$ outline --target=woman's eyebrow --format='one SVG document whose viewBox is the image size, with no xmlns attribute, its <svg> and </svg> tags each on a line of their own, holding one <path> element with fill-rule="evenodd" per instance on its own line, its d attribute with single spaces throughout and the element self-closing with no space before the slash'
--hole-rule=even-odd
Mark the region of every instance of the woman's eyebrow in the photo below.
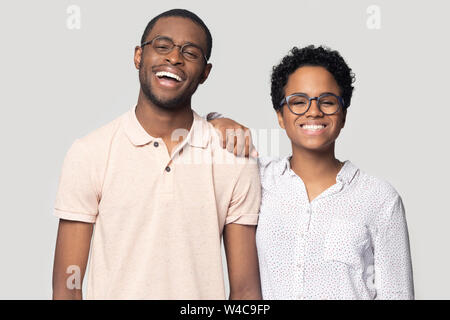
<svg viewBox="0 0 450 320">
<path fill-rule="evenodd" d="M 293 95 L 300 95 L 298 94 L 304 95 L 310 97 L 312 97 L 306 93 L 302 92 L 295 92 L 293 93 L 292 93 L 286 96 Z M 319 97 L 326 94 L 330 94 L 337 95 L 339 96 L 340 95 L 332 92 L 323 92 L 321 93 L 316 97 Z"/>
<path fill-rule="evenodd" d="M 300 94 L 308 96 L 308 94 L 303 92 L 295 92 L 291 94 L 288 95 Z"/>
<path fill-rule="evenodd" d="M 332 92 L 324 92 L 319 95 L 329 94 L 338 95 L 340 95 Z"/>
</svg>

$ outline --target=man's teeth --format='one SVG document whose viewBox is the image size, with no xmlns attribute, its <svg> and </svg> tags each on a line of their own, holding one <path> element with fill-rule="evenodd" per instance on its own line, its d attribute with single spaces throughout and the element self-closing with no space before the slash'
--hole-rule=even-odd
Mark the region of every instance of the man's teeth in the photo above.
<svg viewBox="0 0 450 320">
<path fill-rule="evenodd" d="M 156 73 L 156 76 L 160 78 L 163 77 L 167 77 L 172 78 L 178 81 L 179 81 L 183 80 L 177 75 L 170 72 L 162 71 Z"/>
<path fill-rule="evenodd" d="M 320 130 L 324 128 L 326 126 L 322 125 L 305 125 L 307 124 L 300 126 L 304 129 L 309 130 Z"/>
</svg>

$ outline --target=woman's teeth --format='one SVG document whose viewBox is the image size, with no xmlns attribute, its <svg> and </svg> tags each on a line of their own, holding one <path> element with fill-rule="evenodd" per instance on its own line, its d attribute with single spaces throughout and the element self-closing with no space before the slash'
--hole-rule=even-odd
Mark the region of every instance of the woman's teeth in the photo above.
<svg viewBox="0 0 450 320">
<path fill-rule="evenodd" d="M 158 72 L 157 71 L 156 75 L 158 78 L 167 77 L 174 79 L 179 82 L 182 80 L 179 76 L 170 72 L 162 71 Z"/>
<path fill-rule="evenodd" d="M 326 127 L 324 126 L 326 125 L 301 125 L 302 128 L 308 130 L 320 130 Z"/>
</svg>

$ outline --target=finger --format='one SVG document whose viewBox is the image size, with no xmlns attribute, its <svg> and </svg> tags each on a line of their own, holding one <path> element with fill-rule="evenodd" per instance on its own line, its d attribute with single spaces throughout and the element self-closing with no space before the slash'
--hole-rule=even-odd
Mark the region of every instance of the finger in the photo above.
<svg viewBox="0 0 450 320">
<path fill-rule="evenodd" d="M 245 156 L 248 158 L 251 152 L 253 148 L 254 149 L 253 141 L 250 129 L 246 128 L 245 129 Z"/>
<path fill-rule="evenodd" d="M 256 158 L 260 155 L 259 154 L 254 146 L 253 148 L 252 146 L 250 153 L 250 157 L 255 158 Z"/>
<path fill-rule="evenodd" d="M 249 140 L 249 144 L 250 156 L 253 157 L 258 157 L 259 155 L 259 154 L 256 149 L 255 145 L 253 144 L 253 140 L 250 130 L 249 131 L 249 136 L 248 134 Z"/>
<path fill-rule="evenodd" d="M 220 146 L 223 148 L 227 147 L 226 146 L 226 136 L 224 135 L 224 131 L 225 130 L 214 127 L 216 128 L 214 128 L 218 136 L 219 141 L 218 141 Z"/>
<path fill-rule="evenodd" d="M 227 129 L 226 132 L 226 148 L 230 153 L 234 153 L 235 145 L 236 147 L 235 136 L 235 130 L 233 129 Z"/>
<path fill-rule="evenodd" d="M 247 127 L 245 132 L 246 140 L 246 157 L 248 157 L 253 149 L 254 149 L 253 141 L 250 128 L 249 130 Z"/>
<path fill-rule="evenodd" d="M 225 150 L 227 141 L 226 129 L 223 128 L 220 130 L 221 134 L 221 140 L 222 138 L 221 142 L 222 148 L 224 148 Z"/>
<path fill-rule="evenodd" d="M 245 155 L 245 141 L 246 139 L 244 130 L 239 128 L 239 129 L 236 130 L 236 151 L 237 151 L 236 155 L 240 157 L 246 156 Z"/>
<path fill-rule="evenodd" d="M 250 138 L 247 134 L 245 137 L 245 157 L 249 158 L 250 149 L 250 145 L 249 140 L 250 142 Z"/>
</svg>

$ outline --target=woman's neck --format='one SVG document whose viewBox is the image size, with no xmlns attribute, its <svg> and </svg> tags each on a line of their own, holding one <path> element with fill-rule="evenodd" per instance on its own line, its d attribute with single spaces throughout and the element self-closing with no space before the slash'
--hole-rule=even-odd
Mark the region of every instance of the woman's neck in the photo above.
<svg viewBox="0 0 450 320">
<path fill-rule="evenodd" d="M 291 168 L 306 184 L 311 183 L 317 183 L 322 180 L 326 180 L 335 179 L 343 164 L 339 160 L 335 158 L 334 148 L 334 144 L 326 150 L 322 151 L 310 150 L 302 148 L 293 147 L 293 153 L 290 162 Z"/>
</svg>

